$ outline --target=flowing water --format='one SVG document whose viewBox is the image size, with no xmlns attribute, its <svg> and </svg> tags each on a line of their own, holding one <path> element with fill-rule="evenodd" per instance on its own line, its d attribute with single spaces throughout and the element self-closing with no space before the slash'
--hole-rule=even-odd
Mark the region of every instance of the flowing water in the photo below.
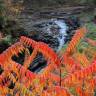
<svg viewBox="0 0 96 96">
<path fill-rule="evenodd" d="M 46 22 L 47 24 L 46 25 L 48 26 L 44 26 L 45 30 L 43 30 L 47 32 L 47 33 L 52 35 L 54 37 L 52 38 L 57 38 L 59 43 L 59 45 L 56 51 L 58 51 L 56 52 L 60 51 L 63 46 L 65 42 L 66 36 L 69 34 L 66 33 L 68 29 L 68 27 L 65 22 L 64 20 L 52 19 L 48 22 Z M 53 31 L 52 29 L 53 27 Z M 56 29 L 58 30 L 55 30 Z"/>
<path fill-rule="evenodd" d="M 57 51 L 60 51 L 63 46 L 65 42 L 64 39 L 65 41 L 65 36 L 68 34 L 66 33 L 68 28 L 64 21 L 62 20 L 55 20 L 54 22 L 60 27 L 59 32 L 59 36 L 57 37 L 59 42 L 59 46 Z"/>
</svg>

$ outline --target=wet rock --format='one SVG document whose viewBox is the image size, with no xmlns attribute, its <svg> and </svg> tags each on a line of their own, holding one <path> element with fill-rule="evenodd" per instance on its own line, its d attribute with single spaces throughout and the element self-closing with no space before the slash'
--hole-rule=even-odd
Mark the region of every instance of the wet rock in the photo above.
<svg viewBox="0 0 96 96">
<path fill-rule="evenodd" d="M 59 45 L 58 39 L 53 37 L 54 36 L 47 34 L 49 33 L 43 33 L 39 32 L 38 34 L 33 34 L 35 35 L 29 36 L 29 37 L 39 42 L 39 41 L 43 42 L 47 44 L 56 51 L 56 49 Z"/>
<path fill-rule="evenodd" d="M 77 17 L 72 16 L 68 18 L 65 20 L 65 22 L 68 26 L 70 31 L 72 30 L 76 30 L 79 26 L 80 28 L 80 19 Z"/>
<path fill-rule="evenodd" d="M 59 29 L 61 29 L 57 26 L 53 26 L 50 28 L 50 32 L 51 31 L 53 35 L 59 35 Z"/>
<path fill-rule="evenodd" d="M 43 56 L 42 54 L 38 53 L 38 54 L 30 66 L 29 69 L 30 70 L 33 72 L 34 72 L 38 73 L 40 70 L 46 66 L 47 62 Z"/>
</svg>

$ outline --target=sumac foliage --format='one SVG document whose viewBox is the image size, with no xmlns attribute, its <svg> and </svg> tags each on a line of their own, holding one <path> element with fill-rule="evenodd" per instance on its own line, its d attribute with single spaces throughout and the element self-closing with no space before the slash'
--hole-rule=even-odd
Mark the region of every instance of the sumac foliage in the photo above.
<svg viewBox="0 0 96 96">
<path fill-rule="evenodd" d="M 83 37 L 87 34 L 86 29 L 85 27 L 78 29 L 72 39 L 69 43 L 68 46 L 62 54 L 62 56 L 59 55 L 59 56 L 46 44 L 42 42 L 37 42 L 29 38 L 22 36 L 21 37 L 19 41 L 0 54 L 0 68 L 4 69 L 3 70 L 0 75 L 0 96 L 93 96 L 95 95 L 96 85 L 96 60 L 95 56 L 92 56 L 93 54 L 95 55 L 96 51 L 94 50 L 87 50 L 91 48 L 84 48 L 82 52 L 78 51 L 78 45 L 83 41 L 85 37 Z M 47 61 L 47 64 L 45 68 L 43 68 L 43 70 L 38 73 L 36 73 L 32 72 L 28 69 L 30 65 L 36 57 L 38 53 L 41 53 Z M 25 58 L 22 65 L 13 60 L 12 58 L 13 56 L 17 56 L 18 57 L 20 53 L 25 53 L 24 56 Z M 96 45 L 96 42 L 88 38 L 86 38 L 86 41 L 91 47 Z M 90 52 L 90 56 L 92 57 L 88 57 L 88 54 L 85 53 L 89 51 Z M 30 52 L 30 47 L 32 50 L 32 52 Z"/>
</svg>

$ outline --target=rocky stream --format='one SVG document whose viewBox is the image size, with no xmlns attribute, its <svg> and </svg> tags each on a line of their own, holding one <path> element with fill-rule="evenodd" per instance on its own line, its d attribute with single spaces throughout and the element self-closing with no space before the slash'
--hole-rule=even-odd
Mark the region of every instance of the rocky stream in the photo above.
<svg viewBox="0 0 96 96">
<path fill-rule="evenodd" d="M 54 51 L 58 52 L 57 53 L 63 48 L 64 44 L 71 40 L 71 38 L 74 34 L 75 30 L 80 27 L 80 22 L 78 18 L 73 16 L 74 17 L 66 18 L 68 19 L 62 18 L 52 18 L 48 19 L 50 18 L 44 19 L 46 18 L 40 19 L 42 20 L 39 19 L 35 21 L 31 21 L 31 20 L 27 23 L 24 25 L 22 26 L 25 26 L 27 32 L 28 31 L 29 31 L 28 36 L 29 37 L 33 39 L 34 40 L 39 41 L 37 42 L 41 41 L 48 44 L 50 47 L 54 49 Z M 45 59 L 43 58 L 42 54 L 38 53 L 38 55 L 30 66 L 29 68 L 31 71 L 38 72 L 47 64 Z"/>
<path fill-rule="evenodd" d="M 48 44 L 50 47 L 54 49 L 54 51 L 58 53 L 68 41 L 70 41 L 72 37 L 74 34 L 75 30 L 79 28 L 81 26 L 81 22 L 78 16 L 81 12 L 85 12 L 84 11 L 89 8 L 82 6 L 78 6 L 80 7 L 59 8 L 55 9 L 55 10 L 50 8 L 48 9 L 45 8 L 43 12 L 43 10 L 34 11 L 33 9 L 27 9 L 21 12 L 17 19 L 19 25 L 23 28 L 24 28 L 24 31 L 28 33 L 26 34 L 25 35 L 23 31 L 19 34 L 20 36 L 23 35 L 28 36 L 30 38 L 37 41 L 41 41 Z M 41 53 L 38 53 L 37 57 L 35 59 L 32 64 L 31 64 L 29 68 L 31 71 L 38 72 L 47 64 L 45 59 L 43 57 Z M 24 60 L 24 56 L 21 53 L 19 57 L 19 58 L 16 57 L 12 58 L 16 61 L 20 62 L 20 63 Z M 16 31 L 15 34 L 17 34 Z M 21 62 L 20 60 L 21 58 Z"/>
</svg>

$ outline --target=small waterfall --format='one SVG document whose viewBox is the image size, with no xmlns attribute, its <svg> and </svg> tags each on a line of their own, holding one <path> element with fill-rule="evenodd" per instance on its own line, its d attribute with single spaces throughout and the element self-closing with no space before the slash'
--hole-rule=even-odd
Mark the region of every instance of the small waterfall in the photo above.
<svg viewBox="0 0 96 96">
<path fill-rule="evenodd" d="M 66 32 L 68 28 L 64 21 L 65 20 L 55 20 L 54 22 L 58 25 L 60 29 L 59 30 L 59 36 L 57 37 L 59 42 L 59 46 L 57 50 L 57 52 L 60 51 L 63 46 L 65 42 L 64 40 L 66 35 L 67 35 Z"/>
<path fill-rule="evenodd" d="M 43 21 L 38 24 L 38 22 L 36 26 L 39 26 L 35 28 L 38 29 L 40 29 L 42 33 L 42 34 L 47 33 L 48 34 L 53 38 L 57 39 L 58 44 L 59 45 L 55 47 L 54 50 L 58 52 L 60 51 L 63 46 L 65 42 L 66 37 L 68 34 L 67 33 L 68 27 L 65 22 L 64 20 L 54 19 L 49 19 L 48 21 L 44 21 L 43 23 Z M 49 38 L 44 38 L 47 39 Z"/>
</svg>

